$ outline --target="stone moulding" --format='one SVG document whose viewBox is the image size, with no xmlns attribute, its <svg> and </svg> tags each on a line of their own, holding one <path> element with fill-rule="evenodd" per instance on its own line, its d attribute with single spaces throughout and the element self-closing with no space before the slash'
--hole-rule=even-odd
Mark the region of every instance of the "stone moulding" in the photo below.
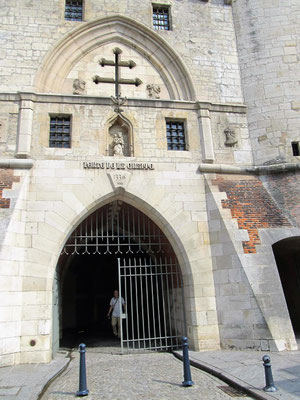
<svg viewBox="0 0 300 400">
<path fill-rule="evenodd" d="M 22 169 L 30 169 L 33 167 L 34 161 L 30 159 L 0 159 L 0 168 Z"/>
<path fill-rule="evenodd" d="M 64 80 L 77 62 L 85 55 L 95 50 L 108 43 L 115 42 L 125 45 L 133 49 L 148 60 L 159 73 L 167 88 L 171 99 L 195 100 L 195 92 L 193 80 L 187 68 L 177 53 L 167 42 L 151 29 L 140 23 L 130 18 L 118 14 L 109 17 L 99 18 L 81 24 L 69 32 L 53 46 L 46 56 L 36 76 L 34 84 L 38 92 L 56 93 L 61 91 Z"/>
<path fill-rule="evenodd" d="M 233 103 L 216 103 L 195 101 L 177 100 L 147 99 L 149 98 L 141 99 L 137 99 L 129 98 L 126 105 L 122 107 L 136 107 L 159 108 L 169 108 L 191 110 L 208 110 L 212 112 L 224 112 L 231 113 L 246 114 L 247 110 L 247 106 L 243 104 Z M 29 92 L 18 92 L 16 93 L 0 93 L 0 101 L 13 101 L 29 100 L 35 103 L 56 103 L 67 104 L 92 105 L 104 105 L 111 106 L 111 97 L 103 97 L 80 95 L 73 95 L 53 94 Z"/>
<path fill-rule="evenodd" d="M 205 173 L 231 174 L 248 175 L 254 174 L 255 175 L 266 175 L 284 173 L 289 173 L 293 172 L 300 171 L 300 163 L 296 164 L 297 163 L 283 163 L 264 166 L 265 165 L 259 166 L 244 166 L 242 167 L 223 164 L 211 164 L 201 163 L 199 166 L 199 171 Z"/>
</svg>

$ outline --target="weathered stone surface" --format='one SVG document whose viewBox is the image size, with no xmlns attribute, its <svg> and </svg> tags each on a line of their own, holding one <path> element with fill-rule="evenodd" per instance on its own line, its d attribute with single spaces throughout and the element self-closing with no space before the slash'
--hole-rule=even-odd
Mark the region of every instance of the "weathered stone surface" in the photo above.
<svg viewBox="0 0 300 400">
<path fill-rule="evenodd" d="M 64 2 L 30 2 L 21 0 L 4 6 L 0 18 L 2 30 L 0 57 L 0 152 L 1 156 L 0 189 L 0 363 L 48 362 L 52 355 L 53 327 L 58 330 L 61 293 L 56 293 L 56 281 L 65 278 L 56 274 L 61 250 L 74 229 L 96 209 L 116 200 L 127 202 L 150 217 L 164 233 L 173 248 L 180 266 L 185 287 L 187 330 L 193 349 L 242 348 L 295 349 L 296 343 L 272 247 L 276 241 L 299 235 L 298 163 L 299 157 L 292 153 L 291 141 L 299 142 L 299 66 L 297 62 L 299 39 L 296 33 L 299 25 L 295 0 L 279 1 L 178 1 L 171 4 L 171 29 L 167 31 L 153 29 L 151 4 L 141 0 L 108 0 L 84 2 L 84 21 L 65 21 Z M 70 148 L 49 146 L 50 118 L 54 116 L 69 116 L 71 123 Z M 116 92 L 111 82 L 115 68 L 106 60 L 113 60 L 115 47 L 121 48 L 121 61 L 130 62 L 131 68 L 120 67 L 120 79 L 139 79 L 138 85 L 120 84 L 121 99 L 110 99 Z M 169 150 L 165 121 L 183 122 L 185 133 L 185 150 Z M 113 134 L 122 131 L 124 146 L 119 154 L 113 146 Z M 234 141 L 225 141 L 224 130 L 234 132 Z M 95 75 L 101 76 L 97 86 L 93 80 Z M 182 305 L 177 297 L 177 310 Z M 183 315 L 175 317 L 182 323 Z"/>
</svg>

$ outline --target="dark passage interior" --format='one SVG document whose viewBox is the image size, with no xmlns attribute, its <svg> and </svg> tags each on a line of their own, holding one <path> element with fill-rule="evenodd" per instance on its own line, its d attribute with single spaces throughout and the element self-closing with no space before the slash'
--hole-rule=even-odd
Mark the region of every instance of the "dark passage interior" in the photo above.
<svg viewBox="0 0 300 400">
<path fill-rule="evenodd" d="M 81 255 L 73 257 L 61 283 L 61 323 L 62 327 L 61 334 L 61 346 L 68 346 L 75 342 L 82 340 L 93 342 L 104 341 L 112 337 L 112 333 L 110 323 L 106 316 L 109 308 L 109 303 L 115 289 L 118 289 L 118 274 L 117 257 L 110 255 Z"/>
<path fill-rule="evenodd" d="M 115 289 L 119 290 L 119 279 L 118 258 L 120 261 L 121 293 L 126 302 L 126 311 L 127 317 L 123 322 L 123 339 L 128 349 L 135 348 L 168 348 L 174 341 L 174 335 L 180 335 L 176 324 L 182 324 L 182 279 L 174 251 L 162 231 L 144 214 L 125 203 L 119 201 L 110 204 L 94 212 L 76 228 L 65 245 L 58 264 L 59 312 L 59 347 L 76 347 L 81 341 L 90 346 L 119 344 L 118 340 L 114 338 L 110 321 L 107 317 L 110 300 Z"/>
<path fill-rule="evenodd" d="M 273 245 L 273 249 L 285 296 L 289 312 L 295 334 L 299 339 L 300 333 L 300 237 L 294 237 L 282 240 Z"/>
</svg>

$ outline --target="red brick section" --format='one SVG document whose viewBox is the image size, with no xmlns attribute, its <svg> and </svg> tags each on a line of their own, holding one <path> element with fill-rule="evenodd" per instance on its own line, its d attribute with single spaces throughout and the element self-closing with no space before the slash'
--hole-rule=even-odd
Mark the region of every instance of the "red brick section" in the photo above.
<svg viewBox="0 0 300 400">
<path fill-rule="evenodd" d="M 0 169 L 0 209 L 3 208 L 9 208 L 10 206 L 10 199 L 3 198 L 3 190 L 6 189 L 11 189 L 12 187 L 13 182 L 18 182 L 20 181 L 20 177 L 15 177 L 13 174 L 14 169 Z"/>
<path fill-rule="evenodd" d="M 265 228 L 287 226 L 292 226 L 288 219 L 282 213 L 259 179 L 257 178 L 246 179 L 241 177 L 233 179 L 232 177 L 217 176 L 217 178 L 213 183 L 218 185 L 220 192 L 226 192 L 228 200 L 222 200 L 222 206 L 231 210 L 232 217 L 237 219 L 239 228 L 248 230 L 249 237 L 249 241 L 243 241 L 244 253 L 256 253 L 256 245 L 260 244 L 260 240 L 258 232 L 258 228 Z"/>
</svg>

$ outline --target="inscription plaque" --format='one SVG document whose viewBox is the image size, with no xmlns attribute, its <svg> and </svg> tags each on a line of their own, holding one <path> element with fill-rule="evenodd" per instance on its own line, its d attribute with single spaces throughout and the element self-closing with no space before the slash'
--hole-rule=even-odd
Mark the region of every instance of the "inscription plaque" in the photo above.
<svg viewBox="0 0 300 400">
<path fill-rule="evenodd" d="M 131 162 L 127 163 L 119 162 L 102 162 L 90 161 L 87 161 L 83 162 L 83 168 L 86 169 L 93 169 L 114 170 L 155 170 L 154 165 L 153 163 Z"/>
</svg>

